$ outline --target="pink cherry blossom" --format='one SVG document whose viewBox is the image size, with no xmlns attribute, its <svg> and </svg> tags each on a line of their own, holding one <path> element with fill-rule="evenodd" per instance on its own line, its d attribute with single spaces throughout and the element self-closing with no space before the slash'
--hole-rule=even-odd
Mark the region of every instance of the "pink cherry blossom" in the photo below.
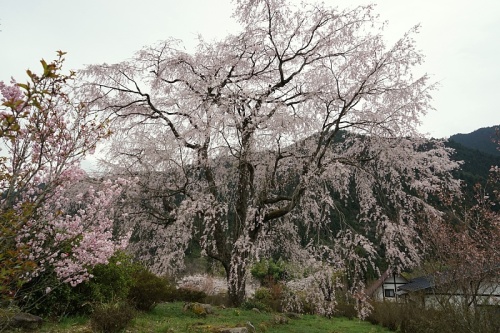
<svg viewBox="0 0 500 333">
<path fill-rule="evenodd" d="M 101 182 L 90 178 L 80 167 L 81 160 L 94 149 L 97 143 L 109 135 L 105 124 L 97 122 L 87 107 L 76 99 L 71 82 L 75 74 L 61 75 L 63 59 L 61 54 L 46 70 L 53 71 L 39 76 L 30 72 L 29 83 L 19 85 L 13 80 L 10 86 L 0 81 L 1 106 L 0 117 L 2 129 L 0 136 L 2 155 L 0 159 L 0 209 L 4 215 L 19 217 L 6 222 L 5 226 L 13 236 L 15 242 L 8 242 L 2 237 L 0 246 L 20 251 L 17 259 L 34 264 L 22 272 L 18 273 L 15 267 L 7 267 L 14 275 L 6 279 L 17 282 L 11 288 L 18 288 L 17 280 L 26 281 L 48 270 L 54 271 L 59 279 L 74 286 L 90 278 L 88 269 L 98 264 L 105 264 L 115 251 L 126 246 L 128 238 L 113 234 L 113 224 L 119 216 L 114 207 L 128 181 L 121 180 Z"/>
</svg>

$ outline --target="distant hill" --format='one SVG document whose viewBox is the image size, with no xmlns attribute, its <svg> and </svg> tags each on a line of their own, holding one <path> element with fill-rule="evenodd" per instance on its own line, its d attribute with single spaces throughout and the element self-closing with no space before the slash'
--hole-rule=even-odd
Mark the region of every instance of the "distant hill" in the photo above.
<svg viewBox="0 0 500 333">
<path fill-rule="evenodd" d="M 493 140 L 498 140 L 500 138 L 496 137 L 496 129 L 500 127 L 500 125 L 495 126 L 482 128 L 467 134 L 458 134 L 452 135 L 449 139 L 450 142 L 458 143 L 464 146 L 469 148 L 478 150 L 482 152 L 496 156 L 500 156 L 500 151 L 497 149 L 498 145 Z"/>
<path fill-rule="evenodd" d="M 490 167 L 496 165 L 500 165 L 500 154 L 493 155 L 474 148 L 469 148 L 462 144 L 452 140 L 446 142 L 446 146 L 454 149 L 455 151 L 451 158 L 456 161 L 462 161 L 463 163 L 460 169 L 455 172 L 455 177 L 462 180 L 471 188 L 475 183 L 482 182 L 488 178 Z"/>
</svg>

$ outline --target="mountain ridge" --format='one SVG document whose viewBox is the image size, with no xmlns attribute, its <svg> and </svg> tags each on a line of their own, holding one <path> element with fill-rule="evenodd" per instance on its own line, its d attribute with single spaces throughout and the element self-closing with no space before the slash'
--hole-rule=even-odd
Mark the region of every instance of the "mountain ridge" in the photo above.
<svg viewBox="0 0 500 333">
<path fill-rule="evenodd" d="M 499 131 L 500 125 L 494 125 L 496 126 L 486 127 L 480 128 L 470 133 L 465 134 L 459 133 L 450 136 L 449 141 L 457 143 L 462 145 L 465 147 L 495 156 L 500 156 L 500 150 L 498 150 L 498 140 L 500 140 Z"/>
</svg>

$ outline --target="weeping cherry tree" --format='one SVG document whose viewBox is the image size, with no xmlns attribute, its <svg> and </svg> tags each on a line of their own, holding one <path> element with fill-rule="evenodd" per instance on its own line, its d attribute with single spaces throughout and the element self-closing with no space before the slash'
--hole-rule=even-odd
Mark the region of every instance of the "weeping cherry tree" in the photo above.
<svg viewBox="0 0 500 333">
<path fill-rule="evenodd" d="M 426 75 L 414 77 L 414 68 L 423 62 L 412 37 L 418 28 L 412 29 L 391 46 L 385 45 L 382 26 L 371 5 L 342 10 L 318 4 L 303 4 L 298 8 L 284 0 L 236 1 L 234 15 L 241 25 L 241 32 L 213 42 L 200 40 L 195 52 L 189 54 L 176 40 L 168 40 L 140 50 L 132 59 L 112 65 L 93 65 L 86 68 L 82 93 L 90 100 L 94 111 L 110 120 L 115 129 L 115 139 L 109 146 L 106 163 L 114 172 L 138 176 L 141 184 L 130 196 L 138 198 L 130 206 L 130 220 L 138 223 L 140 232 L 151 237 L 150 246 L 156 246 L 153 268 L 162 273 L 179 264 L 188 243 L 196 239 L 206 255 L 222 264 L 227 275 L 229 299 L 234 305 L 241 304 L 245 296 L 245 277 L 250 261 L 275 246 L 302 253 L 301 258 L 319 258 L 337 270 L 353 270 L 350 293 L 363 299 L 362 273 L 383 249 L 386 260 L 395 267 L 402 268 L 417 264 L 421 258 L 420 241 L 416 228 L 420 221 L 440 218 L 440 212 L 427 203 L 429 196 L 436 198 L 458 188 L 449 173 L 455 166 L 441 142 L 429 142 L 417 130 L 421 118 L 430 108 L 431 92 L 434 88 Z M 343 220 L 325 243 L 300 246 L 299 224 L 310 230 L 330 230 L 332 212 L 348 200 L 358 200 L 356 228 Z"/>
</svg>

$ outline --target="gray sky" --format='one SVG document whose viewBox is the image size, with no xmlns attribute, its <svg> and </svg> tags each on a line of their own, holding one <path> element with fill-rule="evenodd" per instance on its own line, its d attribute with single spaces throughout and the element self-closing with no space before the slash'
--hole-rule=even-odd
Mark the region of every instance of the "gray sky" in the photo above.
<svg viewBox="0 0 500 333">
<path fill-rule="evenodd" d="M 24 71 L 28 68 L 39 71 L 39 59 L 53 60 L 56 50 L 67 51 L 66 69 L 79 69 L 86 64 L 118 62 L 127 58 L 142 47 L 170 37 L 182 39 L 187 47 L 192 49 L 199 33 L 207 40 L 222 37 L 236 28 L 235 22 L 231 19 L 232 5 L 230 0 L 90 0 L 83 1 L 67 0 L 0 0 L 0 80 L 9 81 L 12 75 L 19 81 L 26 81 Z M 447 137 L 456 133 L 468 133 L 478 128 L 500 124 L 500 107 L 497 100 L 500 90 L 500 0 L 372 0 L 324 0 L 326 4 L 344 7 L 373 2 L 377 4 L 377 11 L 383 20 L 388 20 L 387 36 L 389 40 L 394 40 L 416 24 L 422 24 L 421 32 L 417 37 L 418 46 L 427 57 L 422 70 L 432 75 L 432 79 L 441 83 L 440 89 L 433 94 L 436 111 L 432 111 L 423 121 L 422 131 L 434 137 Z"/>
</svg>

